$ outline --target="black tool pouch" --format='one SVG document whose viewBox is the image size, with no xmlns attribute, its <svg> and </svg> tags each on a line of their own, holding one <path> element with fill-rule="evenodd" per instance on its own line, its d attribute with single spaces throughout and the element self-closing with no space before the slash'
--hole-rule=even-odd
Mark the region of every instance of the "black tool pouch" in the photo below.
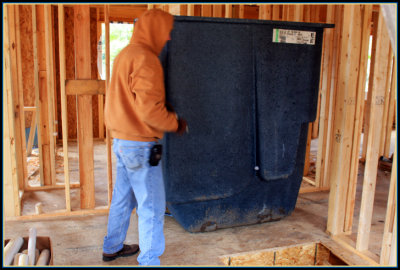
<svg viewBox="0 0 400 270">
<path fill-rule="evenodd" d="M 151 148 L 151 152 L 149 160 L 149 164 L 152 166 L 156 166 L 158 165 L 160 160 L 161 160 L 162 154 L 162 145 L 160 144 L 156 144 Z"/>
</svg>

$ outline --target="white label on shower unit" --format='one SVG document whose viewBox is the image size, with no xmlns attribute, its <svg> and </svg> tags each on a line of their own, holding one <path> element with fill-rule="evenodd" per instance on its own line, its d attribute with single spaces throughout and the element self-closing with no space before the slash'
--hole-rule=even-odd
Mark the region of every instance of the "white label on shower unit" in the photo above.
<svg viewBox="0 0 400 270">
<path fill-rule="evenodd" d="M 273 29 L 273 39 L 272 41 L 276 43 L 285 43 L 300 44 L 315 45 L 315 42 L 316 32 L 308 31 L 293 30 L 285 29 Z"/>
</svg>

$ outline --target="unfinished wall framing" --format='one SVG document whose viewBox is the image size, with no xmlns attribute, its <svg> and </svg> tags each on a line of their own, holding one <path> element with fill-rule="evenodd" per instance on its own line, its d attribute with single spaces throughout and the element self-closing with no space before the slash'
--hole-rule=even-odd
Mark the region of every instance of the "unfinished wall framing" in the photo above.
<svg viewBox="0 0 400 270">
<path fill-rule="evenodd" d="M 378 5 L 285 5 L 262 4 L 256 5 L 180 4 L 80 5 L 22 5 L 6 4 L 3 16 L 4 54 L 3 67 L 4 77 L 3 88 L 4 166 L 5 214 L 8 219 L 23 220 L 42 218 L 107 213 L 112 194 L 112 177 L 111 138 L 104 126 L 104 97 L 110 80 L 109 21 L 125 21 L 130 23 L 148 9 L 160 8 L 175 15 L 294 21 L 335 24 L 335 28 L 325 29 L 321 70 L 320 89 L 316 121 L 310 123 L 303 180 L 312 186 L 300 189 L 300 193 L 329 190 L 329 206 L 327 230 L 334 240 L 376 264 L 386 265 L 392 263 L 397 245 L 396 213 L 397 199 L 397 152 L 390 156 L 390 144 L 397 104 L 397 64 L 383 16 Z M 380 156 L 393 159 L 392 173 L 381 255 L 379 259 L 367 252 L 378 164 Z M 66 210 L 25 216 L 20 213 L 25 193 L 54 189 L 65 189 Z M 99 207 L 94 204 L 93 141 L 97 138 L 106 142 L 107 153 L 108 205 Z M 361 161 L 365 162 L 362 202 L 359 220 L 357 241 L 353 242 L 346 236 L 352 233 L 357 179 L 361 147 Z M 32 153 L 35 126 L 38 134 L 40 184 L 36 188 L 28 184 L 27 159 Z M 72 140 L 79 140 L 80 172 L 79 183 L 73 185 L 70 180 L 67 143 Z M 105 22 L 106 52 L 106 80 L 99 80 L 97 68 L 97 45 L 101 32 L 101 22 Z M 64 179 L 62 184 L 56 182 L 57 142 L 62 143 Z M 81 199 L 80 210 L 72 210 L 70 192 L 76 188 L 80 189 Z M 318 150 L 315 162 L 315 174 L 311 172 L 310 143 L 318 137 Z M 372 51 L 367 95 L 365 100 L 365 84 L 367 77 L 369 40 L 372 35 Z M 25 128 L 30 128 L 29 137 L 26 141 Z"/>
</svg>

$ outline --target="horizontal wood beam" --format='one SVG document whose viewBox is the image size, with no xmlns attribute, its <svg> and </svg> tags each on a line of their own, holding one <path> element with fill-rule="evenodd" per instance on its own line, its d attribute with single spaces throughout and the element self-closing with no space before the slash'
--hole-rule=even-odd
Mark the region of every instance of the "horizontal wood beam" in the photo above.
<svg viewBox="0 0 400 270">
<path fill-rule="evenodd" d="M 66 80 L 65 82 L 65 86 L 66 94 L 69 95 L 104 95 L 105 93 L 105 80 L 87 80 L 82 79 L 78 80 Z"/>
<path fill-rule="evenodd" d="M 15 217 L 6 217 L 5 220 L 8 221 L 32 221 L 53 219 L 70 217 L 71 216 L 77 216 L 98 215 L 103 215 L 108 214 L 109 209 L 108 206 L 100 206 L 93 209 L 88 209 L 73 211 L 67 211 L 65 210 L 57 211 L 50 213 L 46 213 L 35 215 L 31 215 Z"/>
<path fill-rule="evenodd" d="M 64 189 L 66 187 L 63 183 L 62 185 L 43 186 L 33 187 L 28 187 L 23 190 L 26 192 L 41 191 L 45 191 L 57 189 Z M 70 184 L 70 188 L 80 188 L 80 184 L 79 183 L 77 184 Z"/>
<path fill-rule="evenodd" d="M 117 5 L 113 4 L 109 5 L 109 19 L 111 22 L 118 21 L 133 23 L 133 19 L 140 17 L 144 12 L 148 10 L 148 5 L 146 4 L 137 4 Z M 99 8 L 99 18 L 100 22 L 105 22 L 105 17 L 104 8 L 103 10 L 104 5 L 90 5 L 90 8 Z M 66 5 L 64 6 L 68 6 L 70 5 Z"/>
<path fill-rule="evenodd" d="M 376 255 L 369 251 L 360 251 L 354 248 L 355 242 L 348 237 L 348 236 L 341 235 L 337 235 L 335 236 L 331 236 L 331 239 L 343 247 L 351 252 L 356 254 L 366 261 L 366 262 L 370 263 L 371 266 L 379 266 L 378 259 Z"/>
<path fill-rule="evenodd" d="M 305 181 L 312 185 L 316 186 L 315 179 L 311 178 L 312 177 L 303 176 L 303 181 Z"/>
<path fill-rule="evenodd" d="M 315 192 L 319 192 L 328 191 L 331 189 L 328 187 L 302 187 L 301 189 L 300 187 L 299 194 L 301 194 Z"/>
</svg>

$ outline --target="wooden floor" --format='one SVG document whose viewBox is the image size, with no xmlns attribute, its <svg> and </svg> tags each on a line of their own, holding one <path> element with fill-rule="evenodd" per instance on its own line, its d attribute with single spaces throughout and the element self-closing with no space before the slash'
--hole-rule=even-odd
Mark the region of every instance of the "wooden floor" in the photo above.
<svg viewBox="0 0 400 270">
<path fill-rule="evenodd" d="M 161 258 L 162 265 L 193 266 L 205 266 L 222 265 L 221 256 L 232 254 L 297 244 L 323 241 L 331 243 L 337 253 L 358 265 L 368 263 L 359 257 L 342 248 L 331 240 L 326 233 L 329 192 L 317 192 L 313 193 L 299 194 L 294 212 L 289 216 L 279 221 L 217 230 L 213 232 L 197 233 L 190 233 L 184 230 L 172 217 L 166 216 L 164 230 L 166 241 L 166 249 Z M 33 221 L 6 221 L 4 225 L 4 238 L 8 239 L 18 236 L 27 236 L 30 227 L 36 227 L 38 236 L 49 236 L 52 242 L 54 265 L 76 266 L 113 265 L 137 265 L 137 256 L 122 258 L 107 263 L 103 262 L 101 256 L 103 239 L 106 233 L 107 221 L 107 215 L 95 215 L 97 216 L 74 217 L 60 219 Z M 379 257 L 383 230 L 390 174 L 379 169 L 378 176 L 374 210 L 371 232 L 370 251 Z M 23 214 L 34 214 L 34 205 L 42 200 L 44 212 L 65 208 L 64 190 L 31 192 L 24 195 Z M 106 205 L 107 194 L 106 185 L 106 177 L 105 142 L 95 142 L 95 170 L 96 194 L 96 206 Z M 364 166 L 360 163 L 356 205 L 353 229 L 357 228 Z M 78 176 L 77 165 L 76 144 L 72 143 L 70 149 L 71 181 Z M 131 216 L 131 225 L 128 232 L 126 243 L 138 243 L 136 214 Z M 79 189 L 75 189 L 70 193 L 74 209 L 79 208 Z M 349 237 L 355 241 L 357 231 Z M 58 175 L 60 182 L 63 175 Z"/>
</svg>

